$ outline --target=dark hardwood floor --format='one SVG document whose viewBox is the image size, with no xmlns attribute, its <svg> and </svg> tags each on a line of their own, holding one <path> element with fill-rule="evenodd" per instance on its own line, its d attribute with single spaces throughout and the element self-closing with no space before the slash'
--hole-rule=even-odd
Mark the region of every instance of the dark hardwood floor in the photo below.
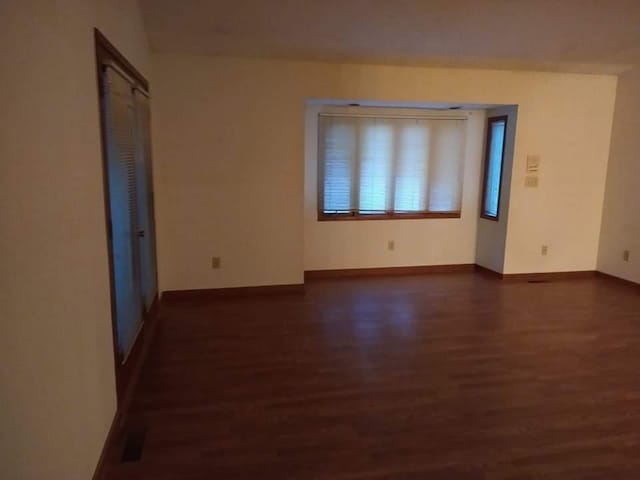
<svg viewBox="0 0 640 480">
<path fill-rule="evenodd" d="M 306 294 L 176 302 L 162 307 L 161 322 L 130 411 L 130 426 L 147 428 L 142 458 L 137 462 L 109 464 L 107 478 L 117 480 L 141 479 L 156 480 L 265 480 L 270 479 L 365 480 L 592 479 L 619 480 L 640 478 L 640 296 L 636 290 L 602 278 L 536 283 L 505 283 L 477 273 L 401 277 L 321 280 L 307 284 Z"/>
</svg>

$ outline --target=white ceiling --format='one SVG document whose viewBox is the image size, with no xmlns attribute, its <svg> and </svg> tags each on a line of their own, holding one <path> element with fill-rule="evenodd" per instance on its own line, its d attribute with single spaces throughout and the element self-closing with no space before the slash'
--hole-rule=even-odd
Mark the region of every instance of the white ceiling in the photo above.
<svg viewBox="0 0 640 480">
<path fill-rule="evenodd" d="M 619 73 L 640 62 L 640 0 L 142 0 L 141 5 L 150 42 L 154 51 L 212 55 L 264 57 L 333 61 L 511 69 L 525 69 L 598 73 Z"/>
</svg>

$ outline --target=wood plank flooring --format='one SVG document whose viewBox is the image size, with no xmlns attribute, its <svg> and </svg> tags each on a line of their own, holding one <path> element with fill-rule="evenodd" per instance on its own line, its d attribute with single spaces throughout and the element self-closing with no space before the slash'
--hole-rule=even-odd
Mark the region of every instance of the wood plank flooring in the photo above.
<svg viewBox="0 0 640 480">
<path fill-rule="evenodd" d="M 189 480 L 219 479 L 228 480 L 308 479 L 319 480 L 474 480 L 593 479 L 620 480 L 640 478 L 640 296 L 636 290 L 602 278 L 541 283 L 505 283 L 477 273 L 377 278 L 318 280 L 307 284 L 306 294 L 176 302 L 162 307 L 162 318 L 132 406 L 129 423 L 147 429 L 141 460 L 124 464 L 112 460 L 108 468 L 108 479 Z"/>
</svg>

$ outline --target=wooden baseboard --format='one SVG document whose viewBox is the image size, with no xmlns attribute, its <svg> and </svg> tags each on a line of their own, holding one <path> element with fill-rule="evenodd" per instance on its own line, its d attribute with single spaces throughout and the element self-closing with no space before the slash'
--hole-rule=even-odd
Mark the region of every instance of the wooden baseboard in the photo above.
<svg viewBox="0 0 640 480">
<path fill-rule="evenodd" d="M 503 274 L 477 264 L 475 265 L 474 266 L 474 271 L 481 274 L 501 280 L 503 278 Z"/>
<path fill-rule="evenodd" d="M 399 267 L 366 268 L 356 269 L 321 270 L 304 271 L 305 280 L 329 278 L 378 276 L 405 275 L 414 275 L 440 273 L 463 273 L 476 272 L 506 281 L 522 282 L 551 281 L 590 278 L 595 277 L 596 271 L 553 272 L 533 273 L 506 274 L 494 271 L 476 264 L 456 264 L 452 265 L 417 266 Z"/>
<path fill-rule="evenodd" d="M 412 275 L 443 273 L 457 273 L 474 272 L 475 264 L 455 264 L 453 265 L 437 265 L 415 266 L 387 267 L 322 270 L 309 270 L 304 272 L 305 281 L 308 280 L 332 278 L 359 277 L 378 276 L 389 276 Z"/>
<path fill-rule="evenodd" d="M 159 299 L 157 295 L 149 311 L 145 317 L 143 325 L 133 348 L 125 364 L 121 366 L 116 376 L 118 395 L 118 405 L 93 476 L 93 480 L 105 480 L 105 464 L 117 456 L 116 450 L 134 393 L 139 380 L 142 368 L 157 328 L 159 307 Z"/>
<path fill-rule="evenodd" d="M 609 274 L 603 272 L 597 271 L 596 274 L 598 277 L 606 279 L 616 283 L 622 286 L 634 288 L 640 290 L 640 283 L 638 283 Z"/>
<path fill-rule="evenodd" d="M 519 282 L 532 282 L 555 281 L 577 279 L 592 278 L 596 275 L 596 271 L 582 271 L 560 272 L 526 273 L 510 274 L 506 274 L 494 271 L 480 265 L 476 265 L 475 268 L 476 272 L 504 281 Z"/>
<path fill-rule="evenodd" d="M 263 295 L 286 294 L 300 294 L 304 293 L 304 284 L 289 284 L 287 285 L 275 285 L 247 287 L 239 287 L 208 289 L 180 290 L 172 290 L 163 292 L 162 297 L 163 302 L 184 301 L 212 298 Z"/>
<path fill-rule="evenodd" d="M 144 317 L 144 321 L 140 331 L 132 349 L 123 365 L 118 366 L 117 376 L 118 398 L 118 409 L 122 412 L 126 412 L 131 401 L 140 373 L 143 364 L 156 328 L 159 306 L 159 298 L 156 296 L 149 311 Z"/>
<path fill-rule="evenodd" d="M 484 274 L 501 280 L 519 282 L 552 281 L 591 278 L 597 275 L 614 279 L 618 278 L 600 272 L 590 271 L 555 272 L 533 273 L 504 274 L 476 264 L 453 264 L 449 265 L 435 265 L 368 268 L 319 270 L 311 270 L 303 272 L 305 281 L 319 279 L 364 277 L 373 276 L 394 276 L 451 273 L 469 273 L 474 272 Z M 226 297 L 283 294 L 299 294 L 304 293 L 304 284 L 288 284 L 286 285 L 277 285 L 207 289 L 179 290 L 171 290 L 163 292 L 162 300 L 167 302 Z M 633 285 L 638 285 L 622 279 L 617 279 Z"/>
<path fill-rule="evenodd" d="M 502 280 L 507 281 L 519 282 L 554 281 L 580 279 L 591 278 L 595 277 L 596 273 L 595 271 L 572 271 L 568 272 L 554 272 L 532 273 L 505 274 L 501 274 Z"/>
<path fill-rule="evenodd" d="M 105 441 L 103 447 L 102 451 L 92 478 L 92 480 L 105 480 L 105 465 L 107 461 L 108 455 L 112 452 L 112 448 L 115 442 L 116 432 L 121 424 L 119 410 L 117 409 L 113 419 Z"/>
</svg>

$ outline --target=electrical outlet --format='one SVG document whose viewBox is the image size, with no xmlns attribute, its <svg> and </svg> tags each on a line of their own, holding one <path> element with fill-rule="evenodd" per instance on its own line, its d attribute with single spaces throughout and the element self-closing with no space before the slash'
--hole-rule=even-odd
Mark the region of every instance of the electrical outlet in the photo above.
<svg viewBox="0 0 640 480">
<path fill-rule="evenodd" d="M 548 253 L 548 246 L 546 245 L 542 245 L 541 250 L 541 255 L 546 256 Z"/>
<path fill-rule="evenodd" d="M 625 250 L 623 253 L 623 259 L 625 262 L 629 262 L 630 258 L 630 252 L 629 250 Z"/>
<path fill-rule="evenodd" d="M 387 246 L 389 251 L 394 251 L 395 249 L 395 241 L 393 240 L 389 240 L 388 242 L 388 246 Z"/>
<path fill-rule="evenodd" d="M 211 268 L 214 269 L 219 269 L 221 266 L 221 258 L 219 257 L 212 257 L 211 262 Z"/>
</svg>

